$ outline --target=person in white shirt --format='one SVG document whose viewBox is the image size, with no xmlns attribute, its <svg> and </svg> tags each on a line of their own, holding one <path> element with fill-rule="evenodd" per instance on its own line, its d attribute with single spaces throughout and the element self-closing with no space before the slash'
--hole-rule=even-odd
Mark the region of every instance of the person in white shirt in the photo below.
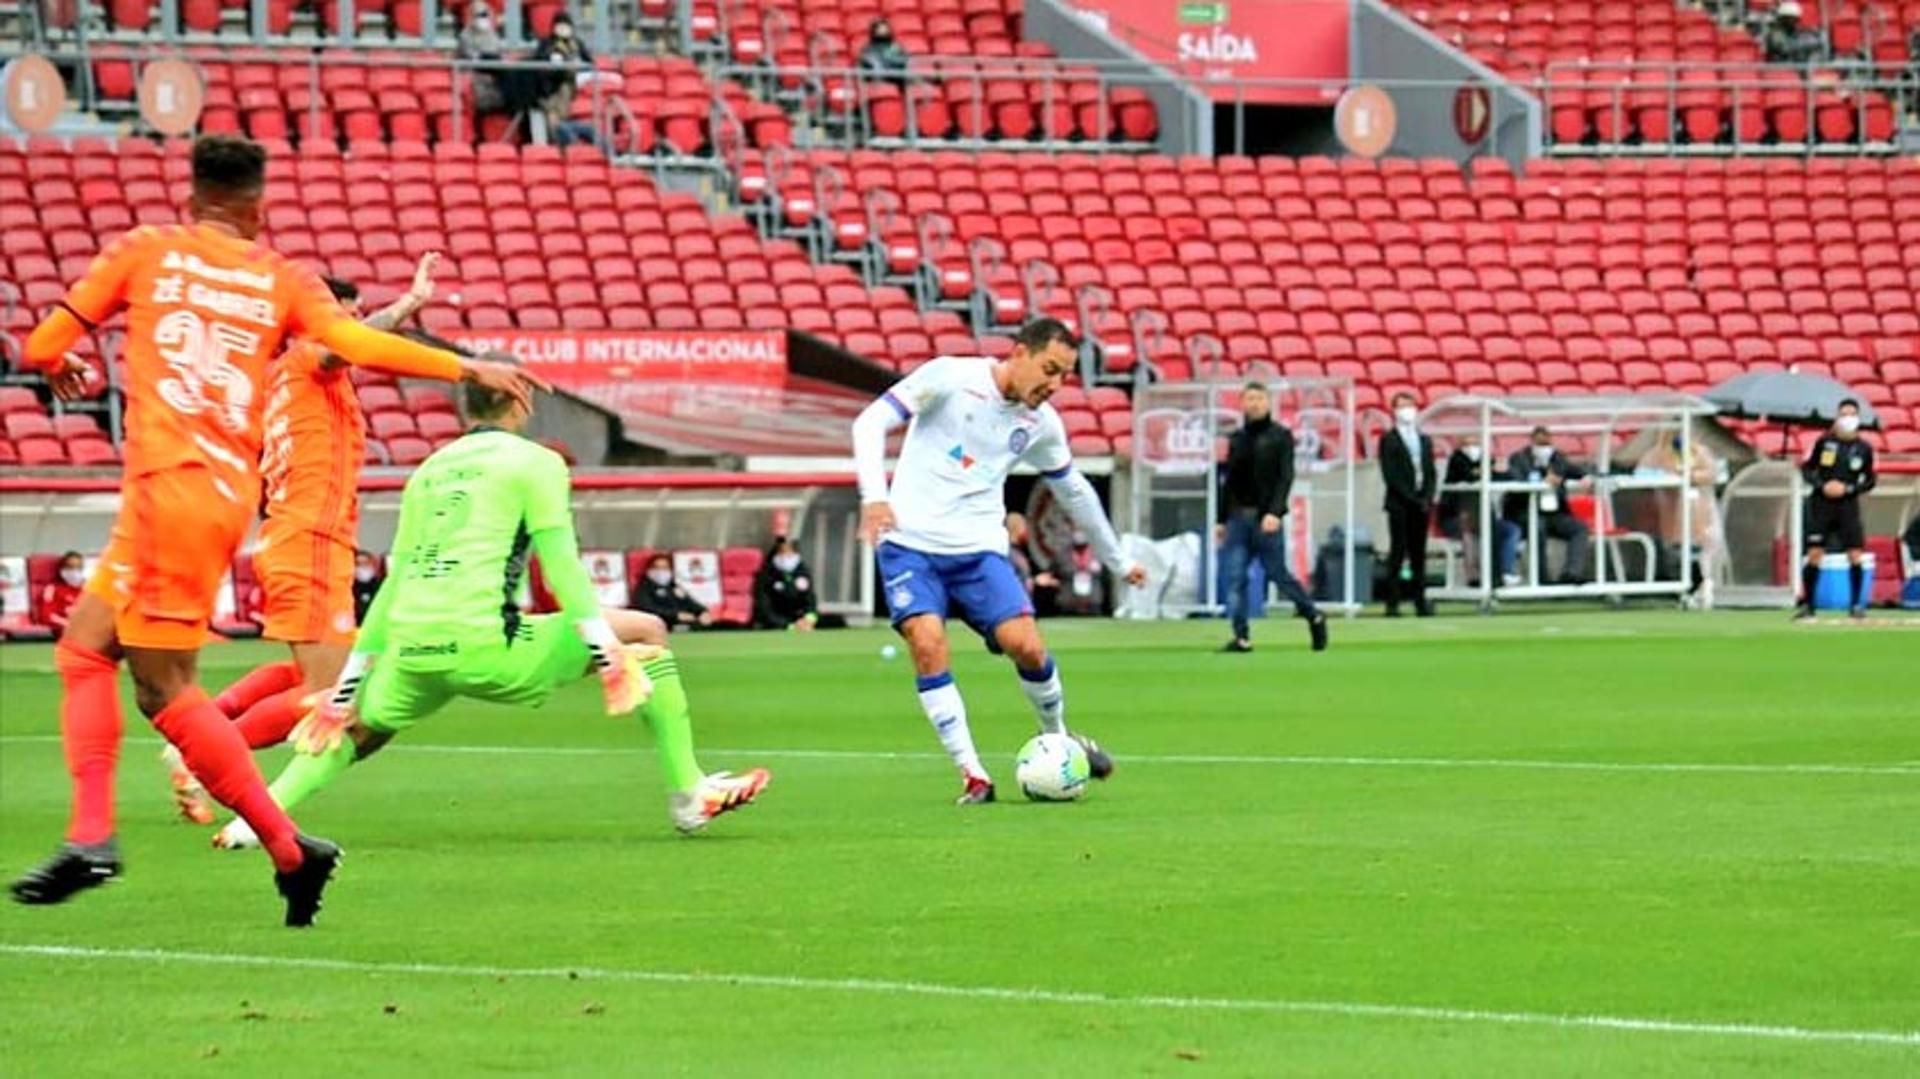
<svg viewBox="0 0 1920 1079">
<path fill-rule="evenodd" d="M 1047 401 L 1075 368 L 1079 342 L 1057 319 L 1038 319 L 1021 328 L 1007 359 L 941 357 L 917 369 L 864 410 L 851 428 L 861 501 L 861 537 L 876 547 L 882 587 L 894 626 L 912 652 L 922 710 L 964 778 L 960 805 L 993 801 L 993 782 L 974 748 L 962 699 L 950 671 L 945 619 L 955 613 L 1014 664 L 1043 731 L 1067 733 L 1060 675 L 1037 629 L 1029 597 L 1008 557 L 1004 478 L 1023 460 L 1039 469 L 1108 569 L 1137 587 L 1147 579 L 1143 568 L 1126 558 L 1091 484 L 1074 469 L 1063 423 Z M 885 473 L 886 436 L 901 425 L 909 425 L 890 486 Z M 1091 740 L 1080 738 L 1097 779 L 1111 773 L 1112 762 Z"/>
</svg>

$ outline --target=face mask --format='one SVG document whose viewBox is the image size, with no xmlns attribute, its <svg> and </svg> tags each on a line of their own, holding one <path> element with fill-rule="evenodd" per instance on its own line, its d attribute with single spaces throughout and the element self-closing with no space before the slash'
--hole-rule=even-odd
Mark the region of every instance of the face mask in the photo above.
<svg viewBox="0 0 1920 1079">
<path fill-rule="evenodd" d="M 1462 451 L 1469 461 L 1477 463 L 1482 459 L 1482 447 L 1478 445 L 1468 445 L 1462 447 Z"/>
<path fill-rule="evenodd" d="M 364 566 L 360 566 L 355 569 L 354 574 L 355 580 L 362 583 L 371 582 L 375 577 L 375 571 L 372 567 Z"/>
<path fill-rule="evenodd" d="M 776 569 L 784 573 L 791 573 L 799 567 L 802 558 L 796 553 L 785 553 L 774 556 L 772 561 Z"/>
<path fill-rule="evenodd" d="M 474 22 L 479 25 L 484 26 L 490 26 L 492 22 L 492 15 L 490 11 L 484 8 L 480 8 L 475 10 L 474 17 Z"/>
<path fill-rule="evenodd" d="M 1860 418 L 1856 415 L 1843 415 L 1836 420 L 1835 429 L 1839 434 L 1848 435 L 1856 433 L 1860 426 Z"/>
<path fill-rule="evenodd" d="M 569 41 L 573 36 L 573 30 L 571 26 L 563 24 L 554 27 L 553 33 L 556 39 L 560 41 Z"/>
<path fill-rule="evenodd" d="M 1550 445 L 1536 445 L 1531 447 L 1533 459 L 1538 463 L 1545 464 L 1551 460 L 1554 448 Z"/>
<path fill-rule="evenodd" d="M 1401 425 L 1410 426 L 1414 424 L 1417 418 L 1417 409 L 1411 406 L 1402 406 L 1394 410 L 1394 414 L 1397 422 Z"/>
<path fill-rule="evenodd" d="M 83 569 L 73 568 L 62 568 L 59 573 L 63 582 L 72 587 L 81 587 L 85 582 L 85 574 Z"/>
<path fill-rule="evenodd" d="M 656 569 L 647 571 L 647 577 L 649 581 L 658 586 L 669 586 L 673 580 L 672 571 L 667 569 Z"/>
</svg>

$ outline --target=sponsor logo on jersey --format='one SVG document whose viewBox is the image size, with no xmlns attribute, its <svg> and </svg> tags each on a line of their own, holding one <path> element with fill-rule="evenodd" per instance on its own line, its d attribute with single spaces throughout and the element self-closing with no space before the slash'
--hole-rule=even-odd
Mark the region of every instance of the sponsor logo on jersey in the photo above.
<svg viewBox="0 0 1920 1079">
<path fill-rule="evenodd" d="M 966 453 L 963 445 L 956 443 L 949 450 L 947 455 L 964 470 L 970 469 L 976 462 L 975 458 Z"/>
</svg>

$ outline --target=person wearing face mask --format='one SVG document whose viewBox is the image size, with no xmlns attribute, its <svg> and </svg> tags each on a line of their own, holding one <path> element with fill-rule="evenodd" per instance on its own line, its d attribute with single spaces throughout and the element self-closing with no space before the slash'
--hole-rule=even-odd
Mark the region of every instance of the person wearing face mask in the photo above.
<svg viewBox="0 0 1920 1079">
<path fill-rule="evenodd" d="M 1392 397 L 1394 425 L 1380 435 L 1377 454 L 1386 488 L 1385 505 L 1390 531 L 1390 551 L 1387 562 L 1386 616 L 1399 617 L 1401 600 L 1411 598 L 1418 617 L 1429 617 L 1433 612 L 1425 594 L 1426 545 L 1438 477 L 1432 439 L 1417 429 L 1417 403 L 1412 393 L 1400 392 Z"/>
<path fill-rule="evenodd" d="M 659 552 L 649 559 L 643 580 L 633 594 L 632 607 L 659 617 L 671 631 L 710 626 L 714 620 L 712 613 L 685 589 L 676 583 L 670 556 Z"/>
<path fill-rule="evenodd" d="M 1545 538 L 1561 539 L 1566 545 L 1566 558 L 1558 581 L 1562 584 L 1583 583 L 1591 545 L 1590 530 L 1570 511 L 1567 491 L 1587 479 L 1587 474 L 1554 446 L 1551 433 L 1542 425 L 1532 430 L 1530 445 L 1515 452 L 1508 462 L 1512 477 L 1544 486 L 1531 497 L 1537 499 L 1538 517 L 1543 535 L 1535 538 L 1532 556 L 1539 570 L 1539 579 L 1546 580 L 1543 547 Z M 1506 516 L 1525 533 L 1528 521 L 1528 493 L 1509 497 Z"/>
<path fill-rule="evenodd" d="M 864 74 L 881 77 L 904 87 L 906 74 L 912 58 L 895 39 L 889 23 L 884 19 L 877 19 L 870 25 L 868 40 L 858 56 L 858 67 Z"/>
<path fill-rule="evenodd" d="M 810 573 L 793 541 L 784 536 L 776 539 L 754 580 L 754 625 L 759 628 L 792 630 L 806 632 L 813 630 L 819 622 L 817 598 Z"/>
<path fill-rule="evenodd" d="M 580 39 L 571 16 L 564 10 L 555 16 L 549 35 L 539 42 L 533 58 L 563 68 L 546 76 L 546 91 L 539 103 L 547 128 L 556 144 L 563 146 L 578 142 L 596 142 L 597 134 L 592 123 L 568 118 L 577 90 L 579 73 L 592 70 L 593 58 Z"/>
<path fill-rule="evenodd" d="M 1775 63 L 1806 64 L 1818 58 L 1824 50 L 1824 43 L 1819 32 L 1802 25 L 1802 7 L 1796 0 L 1784 0 L 1775 10 L 1773 21 L 1763 36 L 1763 48 L 1768 60 Z"/>
<path fill-rule="evenodd" d="M 67 626 L 70 611 L 81 595 L 86 583 L 84 557 L 78 551 L 67 551 L 61 557 L 54 579 L 43 588 L 39 600 L 40 621 L 54 631 L 56 636 L 63 635 Z"/>
<path fill-rule="evenodd" d="M 1106 582 L 1101 564 L 1085 532 L 1075 529 L 1070 535 L 1068 547 L 1058 556 L 1056 570 L 1052 575 L 1058 582 L 1056 608 L 1062 615 L 1097 616 L 1106 612 Z"/>
<path fill-rule="evenodd" d="M 381 572 L 379 559 L 370 552 L 362 550 L 356 552 L 352 589 L 356 624 L 365 623 L 368 610 L 385 576 Z"/>
<path fill-rule="evenodd" d="M 1466 545 L 1470 555 L 1478 549 L 1476 544 L 1469 542 L 1480 521 L 1480 496 L 1477 491 L 1451 488 L 1477 486 L 1481 479 L 1483 448 L 1477 436 L 1463 437 L 1448 458 L 1443 482 L 1449 489 L 1439 500 L 1437 519 L 1442 534 Z M 1503 585 L 1518 585 L 1519 579 L 1514 570 L 1517 561 L 1521 531 L 1518 525 L 1501 515 L 1492 517 L 1496 567 Z M 1491 477 L 1496 480 L 1506 479 L 1506 474 L 1496 470 Z"/>
<path fill-rule="evenodd" d="M 1832 545 L 1846 550 L 1849 564 L 1849 610 L 1854 618 L 1865 616 L 1864 568 L 1865 536 L 1858 498 L 1876 485 L 1873 448 L 1860 438 L 1860 405 L 1851 397 L 1841 402 L 1831 430 L 1814 444 L 1800 471 L 1811 490 L 1805 509 L 1805 560 L 1802 567 L 1801 596 L 1795 616 L 1804 620 L 1814 618 L 1814 598 L 1824 553 Z"/>
<path fill-rule="evenodd" d="M 483 0 L 478 0 L 468 10 L 466 23 L 457 38 L 456 58 L 469 61 L 498 61 L 504 56 L 504 45 L 491 7 Z M 502 111 L 507 106 L 499 73 L 478 69 L 472 76 L 475 112 L 482 114 Z"/>
</svg>

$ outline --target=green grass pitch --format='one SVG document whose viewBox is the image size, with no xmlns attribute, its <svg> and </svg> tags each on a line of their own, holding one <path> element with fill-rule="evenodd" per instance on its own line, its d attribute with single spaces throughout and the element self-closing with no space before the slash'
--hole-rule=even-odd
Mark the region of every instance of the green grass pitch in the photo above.
<svg viewBox="0 0 1920 1079">
<path fill-rule="evenodd" d="M 1641 610 L 1337 623 L 1331 652 L 1311 656 L 1297 622 L 1267 623 L 1254 656 L 1219 656 L 1220 624 L 1047 624 L 1075 725 L 1101 738 L 1119 759 L 1118 775 L 1078 805 L 1027 805 L 1011 789 L 1011 758 L 1033 721 L 1005 665 L 959 640 L 956 669 L 977 737 L 1012 801 L 969 809 L 914 702 L 906 661 L 881 658 L 882 632 L 704 636 L 678 642 L 708 768 L 766 763 L 776 775 L 764 802 L 689 841 L 671 833 L 650 742 L 636 720 L 605 719 L 589 682 L 536 713 L 457 705 L 305 806 L 301 821 L 349 851 L 316 930 L 283 930 L 263 856 L 210 851 L 205 831 L 173 820 L 149 727 L 132 717 L 119 785 L 125 880 L 54 909 L 0 904 L 0 1071 L 13 1075 L 1002 1075 L 1920 1075 L 1920 631 L 1790 624 L 1780 614 L 1691 615 Z M 66 813 L 48 650 L 0 649 L 0 867 L 9 877 L 50 851 Z M 207 682 L 218 687 L 276 651 L 261 644 L 210 649 Z"/>
</svg>

